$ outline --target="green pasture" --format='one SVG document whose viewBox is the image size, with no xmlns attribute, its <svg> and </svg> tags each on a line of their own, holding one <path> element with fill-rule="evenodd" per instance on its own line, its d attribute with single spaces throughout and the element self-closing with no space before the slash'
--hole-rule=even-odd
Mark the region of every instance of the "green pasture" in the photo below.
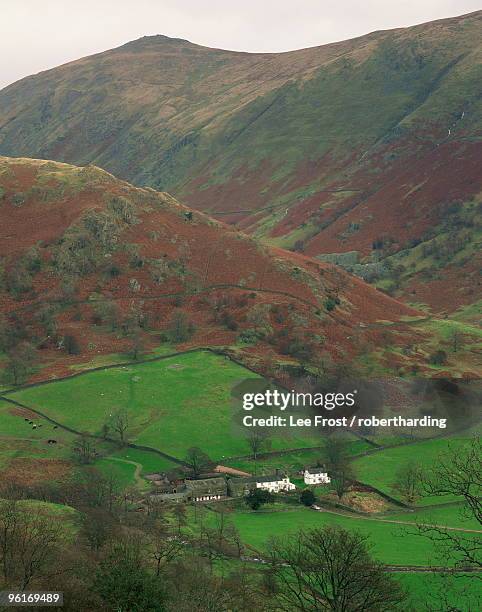
<svg viewBox="0 0 482 612">
<path fill-rule="evenodd" d="M 469 440 L 470 435 L 476 431 L 472 429 L 462 434 L 455 434 L 449 437 L 430 439 L 391 448 L 387 448 L 372 454 L 355 459 L 353 463 L 357 477 L 361 482 L 369 484 L 399 499 L 399 494 L 393 487 L 397 472 L 402 465 L 414 462 L 429 471 L 435 466 L 440 455 L 447 453 L 450 448 L 455 449 L 462 447 Z M 458 501 L 455 496 L 433 497 L 423 497 L 417 502 L 417 506 L 423 506 Z"/>
<path fill-rule="evenodd" d="M 461 612 L 476 612 L 482 609 L 482 598 L 480 577 L 473 574 L 456 574 L 452 575 L 445 573 L 398 573 L 394 575 L 408 593 L 407 612 L 418 612 L 422 610 L 457 610 Z M 446 600 L 446 606 L 441 607 Z"/>
<path fill-rule="evenodd" d="M 36 430 L 26 421 L 24 416 L 15 413 L 15 406 L 0 400 L 0 469 L 5 469 L 13 458 L 23 457 L 39 459 L 66 459 L 70 457 L 72 442 L 75 436 L 61 429 L 54 430 L 51 423 L 39 417 L 33 420 L 37 425 Z M 51 438 L 57 440 L 57 445 L 50 445 L 46 442 Z"/>
<path fill-rule="evenodd" d="M 249 447 L 242 429 L 233 419 L 231 388 L 240 381 L 258 376 L 226 359 L 206 351 L 200 351 L 149 363 L 121 366 L 18 391 L 9 396 L 28 406 L 36 408 L 56 420 L 76 430 L 100 434 L 103 426 L 118 410 L 126 410 L 129 418 L 129 441 L 158 449 L 179 458 L 183 457 L 190 446 L 199 446 L 218 462 L 230 456 L 249 455 Z M 313 434 L 304 435 L 288 430 L 272 439 L 272 450 L 313 446 L 320 440 Z"/>
<path fill-rule="evenodd" d="M 469 529 L 480 530 L 482 535 L 482 530 L 478 521 L 471 515 L 466 515 L 464 508 L 462 503 L 449 503 L 439 506 L 429 506 L 410 512 L 393 512 L 387 513 L 381 517 L 390 520 L 398 520 L 408 522 L 428 524 Z"/>
<path fill-rule="evenodd" d="M 355 517 L 335 515 L 327 512 L 318 512 L 311 509 L 301 507 L 296 509 L 264 510 L 255 512 L 243 511 L 234 512 L 230 517 L 239 531 L 244 542 L 258 550 L 262 550 L 270 538 L 276 536 L 287 536 L 303 529 L 307 530 L 317 528 L 321 528 L 327 525 L 338 525 L 346 529 L 355 530 L 369 537 L 373 548 L 373 555 L 383 563 L 397 565 L 413 565 L 418 566 L 437 565 L 437 556 L 433 544 L 427 539 L 415 534 L 411 527 Z"/>
</svg>

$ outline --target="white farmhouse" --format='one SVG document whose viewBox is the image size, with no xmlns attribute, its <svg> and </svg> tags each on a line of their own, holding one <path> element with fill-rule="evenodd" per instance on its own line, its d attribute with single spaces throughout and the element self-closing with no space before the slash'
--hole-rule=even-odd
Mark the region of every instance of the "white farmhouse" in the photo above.
<svg viewBox="0 0 482 612">
<path fill-rule="evenodd" d="M 270 476 L 261 476 L 256 478 L 256 488 L 258 488 L 269 491 L 271 493 L 275 493 L 291 491 L 295 490 L 296 486 L 290 482 L 290 478 L 286 476 L 280 475 L 272 475 Z"/>
<path fill-rule="evenodd" d="M 305 484 L 310 485 L 319 485 L 330 484 L 331 480 L 324 468 L 315 468 L 311 469 L 305 469 L 304 474 L 304 480 Z"/>
</svg>

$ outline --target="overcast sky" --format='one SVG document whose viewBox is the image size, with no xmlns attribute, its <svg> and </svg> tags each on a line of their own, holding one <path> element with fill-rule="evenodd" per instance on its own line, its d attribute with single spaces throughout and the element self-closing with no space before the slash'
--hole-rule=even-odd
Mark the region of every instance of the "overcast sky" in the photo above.
<svg viewBox="0 0 482 612">
<path fill-rule="evenodd" d="M 186 39 L 207 46 L 236 50 L 269 52 L 291 50 L 350 38 L 376 30 L 407 26 L 432 20 L 471 12 L 482 8 L 482 0 L 0 0 L 0 88 L 23 77 L 87 55 L 115 47 L 145 35 L 162 34 Z"/>
</svg>

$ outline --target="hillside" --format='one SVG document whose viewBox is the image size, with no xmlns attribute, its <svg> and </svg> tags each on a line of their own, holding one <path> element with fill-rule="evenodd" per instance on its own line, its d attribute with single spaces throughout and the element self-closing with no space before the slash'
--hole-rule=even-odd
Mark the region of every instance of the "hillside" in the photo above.
<svg viewBox="0 0 482 612">
<path fill-rule="evenodd" d="M 480 248 L 480 214 L 476 216 L 481 190 L 481 12 L 403 29 L 375 32 L 356 39 L 287 53 L 251 54 L 212 49 L 164 36 L 146 37 L 107 52 L 88 57 L 19 81 L 0 92 L 0 154 L 47 158 L 79 164 L 94 163 L 134 183 L 168 191 L 195 208 L 214 214 L 271 244 L 301 251 L 313 256 L 356 251 L 356 262 L 369 267 L 356 272 L 406 300 L 428 304 L 436 311 L 450 311 L 473 304 L 477 297 L 479 260 L 473 260 Z M 440 254 L 431 278 L 422 272 L 434 262 L 419 247 L 442 233 Z M 402 251 L 410 265 L 397 272 L 373 264 Z M 458 273 L 464 262 L 467 274 Z"/>
<path fill-rule="evenodd" d="M 427 362 L 424 347 L 434 336 L 425 329 L 415 329 L 404 321 L 420 318 L 422 314 L 387 296 L 331 264 L 261 245 L 240 231 L 183 206 L 167 194 L 134 187 L 93 166 L 80 168 L 56 162 L 14 158 L 0 158 L 0 309 L 3 314 L 0 339 L 7 354 L 26 341 L 39 348 L 47 372 L 53 373 L 104 354 L 127 353 L 136 357 L 162 346 L 228 346 L 241 360 L 262 371 L 279 368 L 279 362 L 317 364 L 321 361 L 346 362 L 373 354 L 376 364 L 388 364 L 389 369 Z M 398 345 L 418 344 L 411 357 L 392 354 Z M 383 345 L 387 350 L 374 357 Z"/>
</svg>

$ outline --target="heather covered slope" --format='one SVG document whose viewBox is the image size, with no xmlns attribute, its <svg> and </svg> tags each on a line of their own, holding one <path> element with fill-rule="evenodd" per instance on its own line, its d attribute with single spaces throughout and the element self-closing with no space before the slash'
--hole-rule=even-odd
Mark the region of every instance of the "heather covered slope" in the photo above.
<svg viewBox="0 0 482 612">
<path fill-rule="evenodd" d="M 270 360 L 319 364 L 321 359 L 337 362 L 369 355 L 386 339 L 386 325 L 390 325 L 390 347 L 419 341 L 421 350 L 405 360 L 404 367 L 426 362 L 423 346 L 429 337 L 425 330 L 413 330 L 404 321 L 420 318 L 420 313 L 384 295 L 331 264 L 262 245 L 241 232 L 183 206 L 167 194 L 134 187 L 93 166 L 77 167 L 55 162 L 15 158 L 0 158 L 0 280 L 1 340 L 7 353 L 26 340 L 44 351 L 45 363 L 63 363 L 62 367 L 106 353 L 141 354 L 166 342 L 188 346 L 229 346 L 245 361 L 261 367 Z M 388 355 L 372 356 L 379 364 L 390 361 Z M 396 357 L 388 367 L 398 367 Z"/>
<path fill-rule="evenodd" d="M 314 255 L 356 251 L 360 262 L 372 264 L 382 253 L 374 245 L 391 245 L 386 257 L 425 242 L 446 223 L 452 204 L 465 207 L 479 202 L 481 155 L 481 12 L 407 28 L 378 32 L 348 41 L 288 53 L 250 54 L 206 48 L 181 40 L 160 36 L 143 38 L 108 52 L 85 58 L 25 79 L 0 91 L 0 154 L 48 158 L 80 164 L 91 162 L 137 184 L 166 189 L 193 207 L 213 214 L 273 244 Z M 472 277 L 466 285 L 448 257 L 440 269 L 451 268 L 461 300 L 455 303 L 445 299 L 443 290 L 434 306 L 447 311 L 473 302 L 473 296 L 464 295 L 473 283 Z M 400 296 L 413 301 L 411 290 L 419 284 L 418 268 L 425 264 L 414 251 L 418 269 L 406 273 Z M 398 279 L 383 274 L 379 280 L 385 288 Z M 476 252 L 476 237 L 471 232 L 469 252 Z"/>
</svg>

